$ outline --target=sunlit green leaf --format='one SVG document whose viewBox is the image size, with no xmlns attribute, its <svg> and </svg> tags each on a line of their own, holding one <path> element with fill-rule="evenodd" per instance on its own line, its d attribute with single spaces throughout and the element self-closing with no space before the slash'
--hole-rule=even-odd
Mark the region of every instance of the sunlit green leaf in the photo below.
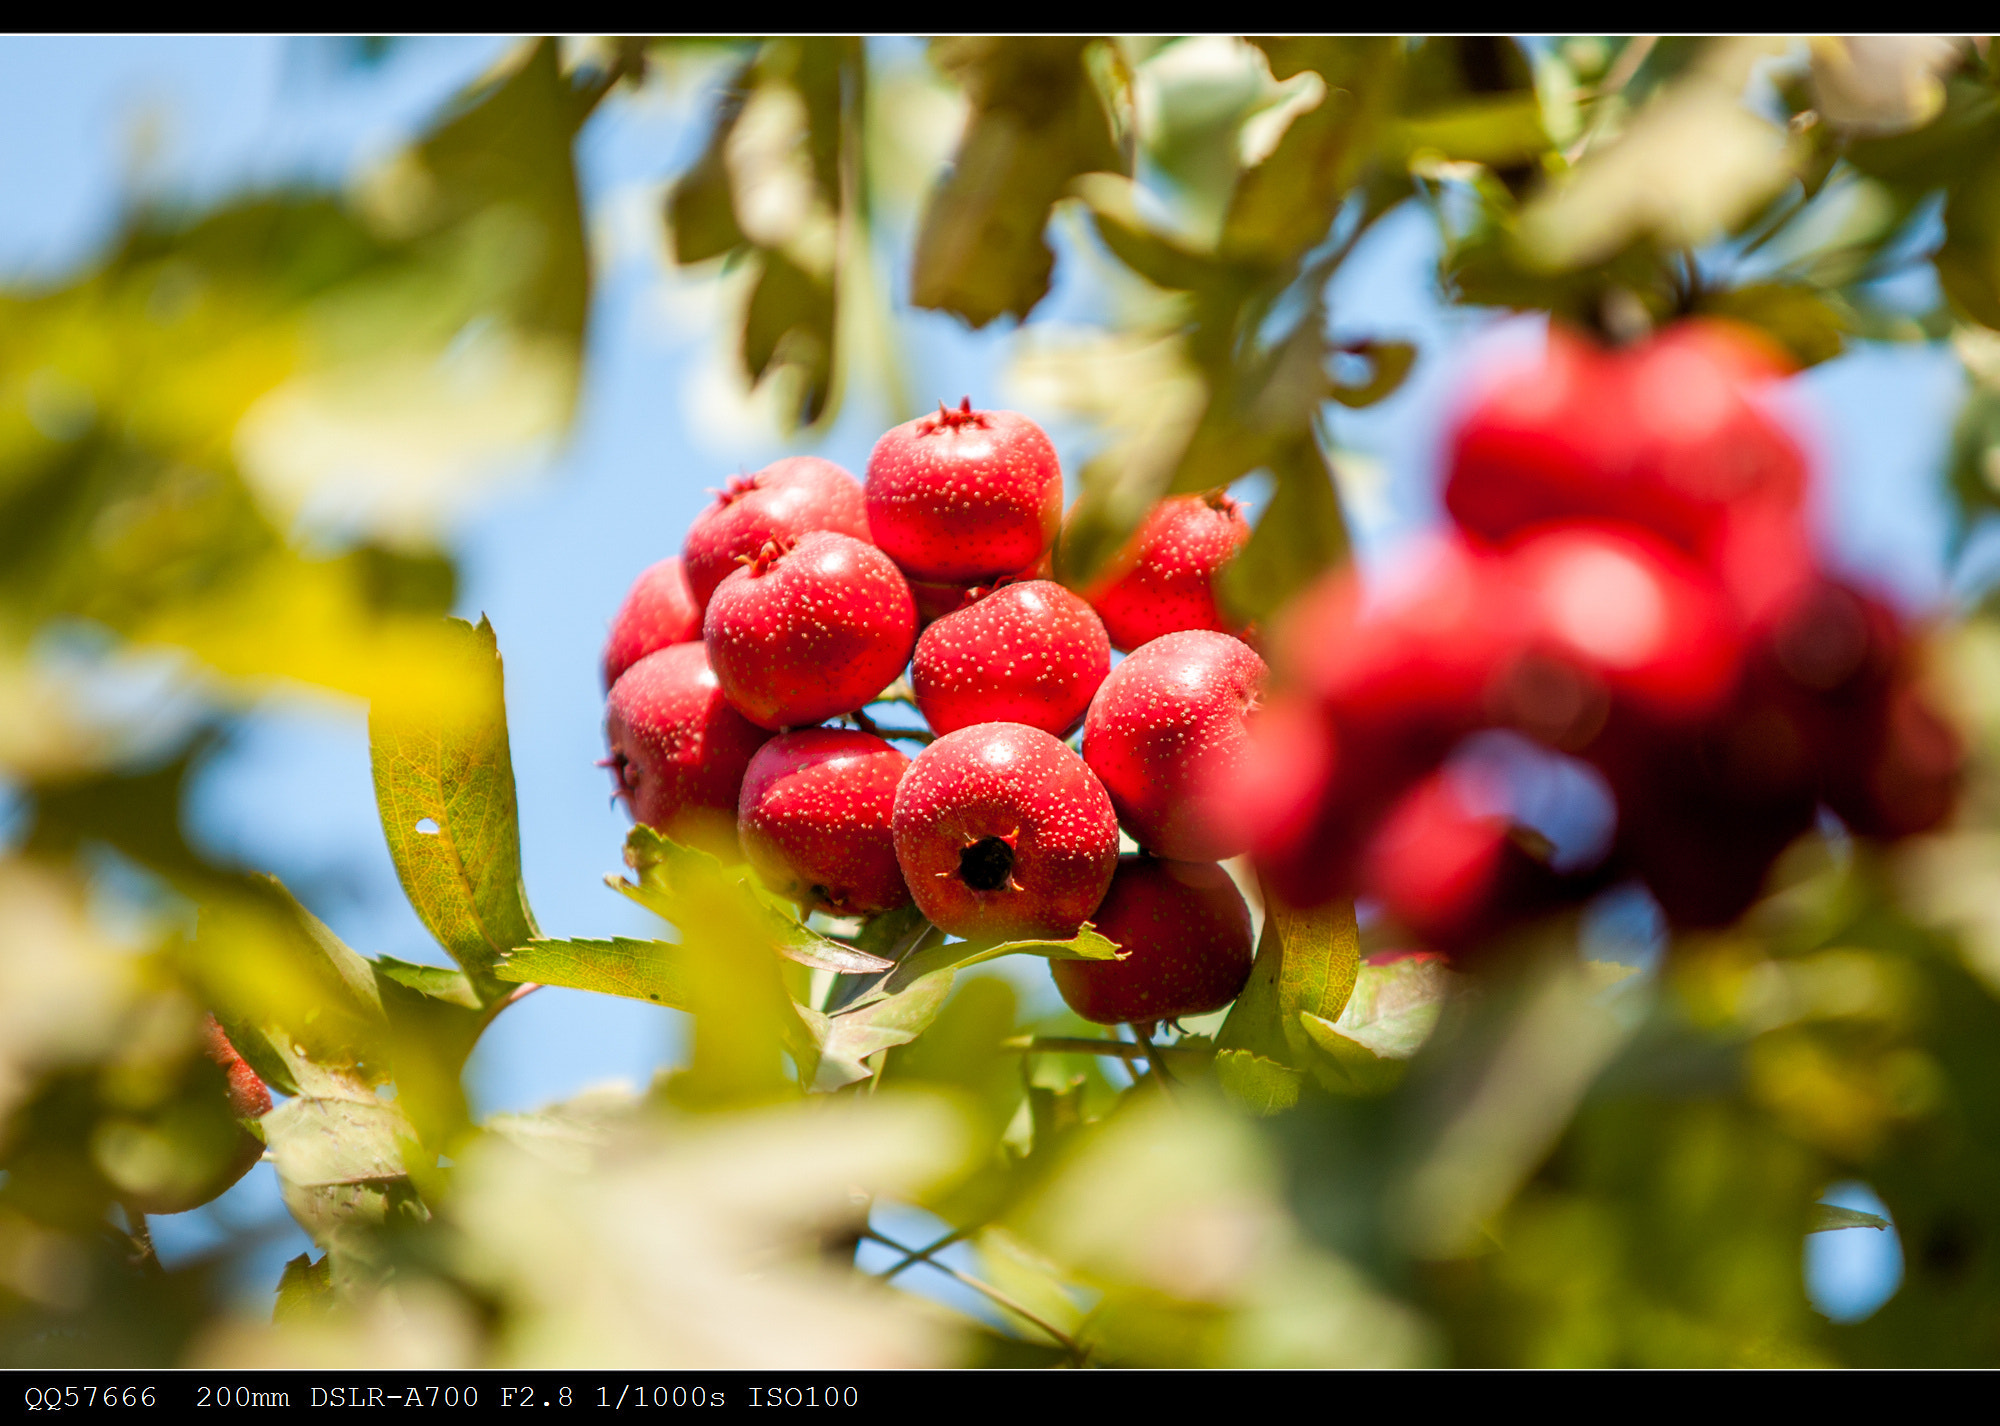
<svg viewBox="0 0 2000 1426">
<path fill-rule="evenodd" d="M 382 826 L 404 890 L 425 925 L 466 971 L 486 1001 L 498 994 L 490 969 L 499 956 L 539 935 L 521 880 L 519 833 L 499 655 L 492 627 L 483 619 L 477 627 L 451 620 L 458 645 L 452 667 L 468 692 L 463 707 L 441 710 L 429 717 L 375 712 L 370 721 L 371 757 Z"/>
<path fill-rule="evenodd" d="M 682 1010 L 693 1008 L 681 946 L 673 942 L 614 939 L 535 939 L 500 956 L 492 973 L 501 981 L 551 985 L 643 1000 Z"/>
<path fill-rule="evenodd" d="M 1295 1101 L 1303 1070 L 1310 1061 L 1312 1042 L 1304 1016 L 1331 1022 L 1341 1016 L 1355 987 L 1359 970 L 1359 939 L 1351 903 L 1337 902 L 1310 912 L 1299 912 L 1273 901 L 1267 903 L 1263 935 L 1249 979 L 1217 1036 L 1216 1070 L 1230 1096 L 1259 1113 L 1271 1113 Z"/>
<path fill-rule="evenodd" d="M 899 963 L 886 979 L 886 987 L 890 993 L 899 992 L 919 979 L 940 970 L 962 968 L 1012 954 L 1030 954 L 1054 960 L 1114 960 L 1123 956 L 1117 944 L 1100 935 L 1089 922 L 1085 922 L 1074 937 L 1060 940 L 1048 939 L 1002 940 L 988 938 L 939 943 L 922 948 Z"/>
</svg>

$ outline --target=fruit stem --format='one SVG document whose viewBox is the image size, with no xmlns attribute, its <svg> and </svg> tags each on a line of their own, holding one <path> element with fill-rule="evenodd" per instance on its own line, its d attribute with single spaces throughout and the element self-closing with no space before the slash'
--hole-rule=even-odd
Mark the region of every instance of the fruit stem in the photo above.
<svg viewBox="0 0 2000 1426">
<path fill-rule="evenodd" d="M 1163 1056 L 1151 1037 L 1152 1025 L 1132 1023 L 1130 1027 L 1147 1060 L 1153 1078 L 1158 1080 L 1163 1090 L 1178 1083 L 1168 1070 Z"/>
</svg>

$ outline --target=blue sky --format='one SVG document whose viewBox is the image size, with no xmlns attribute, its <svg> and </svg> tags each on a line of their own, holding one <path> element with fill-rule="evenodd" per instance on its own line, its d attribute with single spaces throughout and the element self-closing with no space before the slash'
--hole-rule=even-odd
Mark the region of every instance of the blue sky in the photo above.
<svg viewBox="0 0 2000 1426">
<path fill-rule="evenodd" d="M 713 419 L 713 366 L 724 351 L 696 291 L 663 279 L 648 226 L 658 185 L 683 167 L 701 142 L 696 94 L 674 103 L 608 104 L 584 131 L 578 153 L 599 265 L 586 386 L 578 423 L 560 455 L 525 488 L 492 501 L 451 533 L 462 571 L 460 613 L 492 617 L 504 656 L 529 892 L 545 930 L 562 935 L 648 934 L 645 914 L 605 889 L 627 825 L 600 770 L 602 702 L 595 668 L 606 622 L 633 574 L 677 547 L 711 486 L 793 449 L 811 449 L 859 472 L 876 435 L 902 415 L 857 398 L 823 441 L 801 448 Z M 337 186 L 417 132 L 440 104 L 505 50 L 504 39 L 418 39 L 371 67 L 350 66 L 330 42 L 253 38 L 10 39 L 0 44 L 0 281 L 52 280 L 88 261 L 111 237 L 136 192 L 215 200 L 244 187 L 306 180 Z M 189 831 L 208 846 L 279 874 L 358 949 L 432 961 L 442 957 L 402 899 L 376 823 L 361 708 L 293 694 L 262 704 L 195 789 Z M 1833 557 L 1922 608 L 1945 597 L 1941 455 L 1960 387 L 1956 362 L 1944 349 L 1865 348 L 1804 376 L 1796 400 L 1822 459 L 1820 531 Z M 1355 455 L 1351 513 L 1364 559 L 1378 556 L 1435 519 L 1435 458 L 1456 391 L 1486 344 L 1521 339 L 1523 324 L 1440 306 L 1433 294 L 1434 237 L 1420 212 L 1395 214 L 1359 247 L 1330 294 L 1343 332 L 1417 340 L 1424 354 L 1405 389 L 1373 409 L 1336 415 L 1334 438 Z M 643 1085 L 677 1042 L 669 1014 L 630 1002 L 544 990 L 502 1016 L 472 1062 L 473 1091 L 482 1110 L 530 1109 L 611 1078 Z M 1009 333 L 979 333 L 900 304 L 896 336 L 915 397 L 1007 404 L 1001 378 Z M 267 1292 L 275 1260 L 304 1249 L 262 1168 L 213 1208 L 162 1226 L 163 1252 L 196 1251 L 230 1221 L 272 1225 L 258 1286 Z M 1852 1266 L 1893 1236 L 1845 1232 L 1814 1248 L 1844 1283 L 1880 1283 Z M 1093 298 L 1064 265 L 1038 320 L 1087 316 Z M 922 63 L 915 45 L 882 41 L 884 60 Z M 1054 1005 L 1037 963 L 1019 982 Z"/>
</svg>

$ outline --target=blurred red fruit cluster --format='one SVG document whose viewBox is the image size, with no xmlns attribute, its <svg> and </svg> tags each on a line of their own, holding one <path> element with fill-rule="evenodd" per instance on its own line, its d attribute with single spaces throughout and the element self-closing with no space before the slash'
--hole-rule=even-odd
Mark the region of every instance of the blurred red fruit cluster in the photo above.
<svg viewBox="0 0 2000 1426">
<path fill-rule="evenodd" d="M 1451 439 L 1444 502 L 1456 528 L 1384 588 L 1364 588 L 1351 571 L 1331 577 L 1291 608 L 1273 642 L 1281 689 L 1258 719 L 1244 770 L 1211 795 L 1211 818 L 1255 846 L 1259 867 L 1282 896 L 1300 905 L 1366 895 L 1434 947 L 1466 950 L 1519 916 L 1578 900 L 1619 879 L 1640 878 L 1676 926 L 1717 926 L 1737 918 L 1759 894 L 1774 859 L 1827 808 L 1856 834 L 1891 839 L 1933 827 L 1949 813 L 1960 770 L 1960 743 L 1919 691 L 1908 628 L 1887 603 L 1820 567 L 1805 522 L 1807 459 L 1765 403 L 1784 370 L 1757 338 L 1722 323 L 1686 322 L 1638 345 L 1613 350 L 1555 328 L 1541 357 L 1496 371 L 1477 393 Z M 1585 847 L 1531 815 L 1532 784 L 1564 770 L 1575 790 L 1566 819 L 1610 821 Z M 1518 749 L 1511 765 L 1494 764 L 1496 737 Z"/>
<path fill-rule="evenodd" d="M 603 656 L 611 769 L 634 819 L 732 861 L 746 859 L 764 883 L 806 909 L 855 918 L 913 904 L 942 931 L 963 937 L 1068 938 L 1094 916 L 1127 953 L 1124 961 L 1066 964 L 1057 984 L 1078 1012 L 1104 1022 L 1165 1020 L 1221 1007 L 1240 991 L 1252 958 L 1248 908 L 1219 862 L 1248 848 L 1203 820 L 1201 790 L 1241 766 L 1265 665 L 1229 626 L 1215 598 L 1216 575 L 1249 537 L 1241 512 L 1223 495 L 1163 500 L 1087 598 L 1049 580 L 1062 514 L 1062 475 L 1049 438 L 1026 416 L 973 409 L 969 401 L 889 430 L 876 445 L 863 483 L 824 459 L 794 457 L 733 481 L 692 524 L 681 555 L 644 571 L 617 612 Z M 909 702 L 927 726 L 882 729 L 865 713 L 909 667 Z M 1121 825 L 1145 851 L 1119 857 Z M 889 739 L 928 743 L 912 759 Z M 1112 647 L 1135 651 L 1113 672 Z M 1082 728 L 1081 752 L 1062 741 Z"/>
</svg>

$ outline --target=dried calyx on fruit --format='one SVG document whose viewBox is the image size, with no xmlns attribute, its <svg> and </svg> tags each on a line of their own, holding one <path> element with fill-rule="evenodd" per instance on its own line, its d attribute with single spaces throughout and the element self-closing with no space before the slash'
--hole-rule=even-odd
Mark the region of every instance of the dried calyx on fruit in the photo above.
<svg viewBox="0 0 2000 1426">
<path fill-rule="evenodd" d="M 910 893 L 927 918 L 948 933 L 963 936 L 1072 936 L 1103 899 L 1117 862 L 1117 822 L 1105 790 L 1073 751 L 1047 732 L 1015 723 L 984 723 L 943 735 L 914 759 L 895 796 L 892 825 L 896 855 Z"/>
</svg>

